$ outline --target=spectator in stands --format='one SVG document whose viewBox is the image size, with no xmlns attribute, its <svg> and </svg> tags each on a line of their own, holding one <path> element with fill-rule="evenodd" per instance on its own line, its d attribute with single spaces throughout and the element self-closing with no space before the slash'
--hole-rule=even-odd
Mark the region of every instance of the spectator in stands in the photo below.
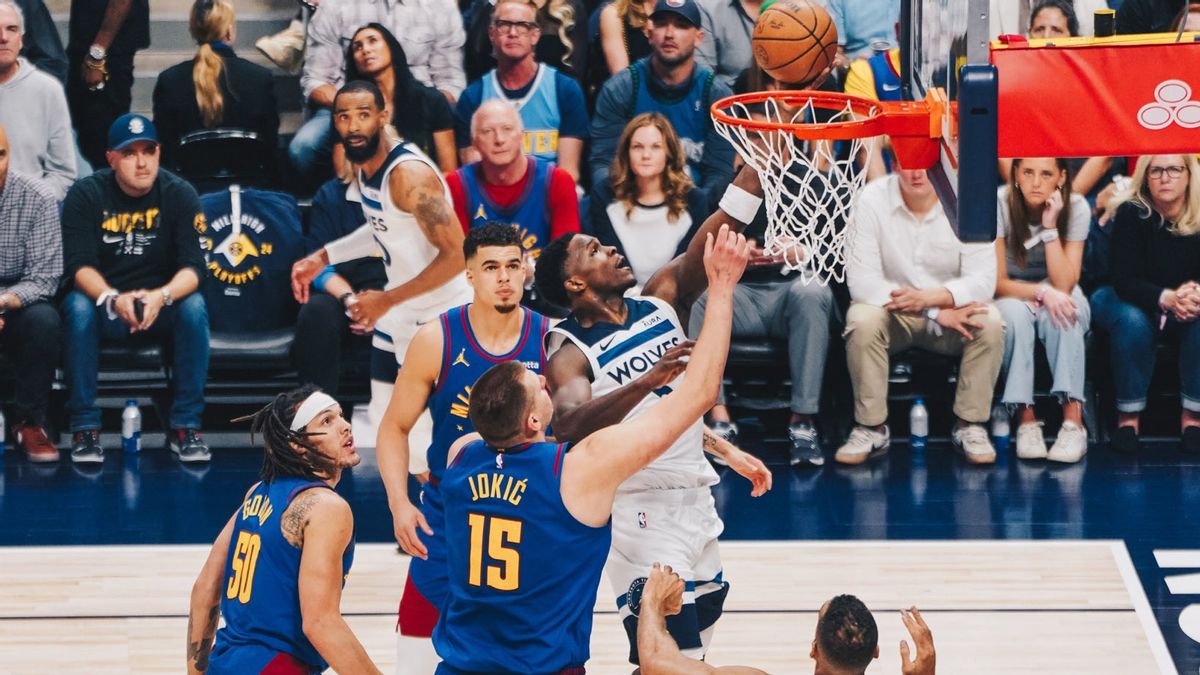
<svg viewBox="0 0 1200 675">
<path fill-rule="evenodd" d="M 1076 463 L 1087 452 L 1087 435 L 1083 422 L 1086 339 L 1090 321 L 1090 308 L 1078 284 L 1091 215 L 1085 198 L 1071 192 L 1067 160 L 1047 158 L 1014 159 L 1010 184 L 998 191 L 997 265 L 996 306 L 1005 322 L 1003 371 L 1007 373 L 1001 402 L 1016 411 L 1016 457 Z M 1048 452 L 1033 405 L 1036 340 L 1043 342 L 1053 377 L 1051 391 L 1062 403 L 1064 420 L 1053 445 Z"/>
<path fill-rule="evenodd" d="M 567 172 L 550 162 L 526 155 L 522 149 L 522 120 L 514 107 L 504 99 L 493 99 L 483 103 L 471 119 L 473 146 L 481 160 L 462 167 L 446 177 L 456 214 L 464 230 L 494 221 L 512 224 L 519 229 L 527 258 L 525 304 L 543 312 L 562 313 L 546 305 L 533 288 L 533 262 L 547 243 L 563 234 L 580 231 L 579 208 L 575 183 Z"/>
<path fill-rule="evenodd" d="M 537 62 L 548 65 L 577 80 L 582 80 L 589 61 L 589 42 L 587 38 L 587 12 L 581 0 L 529 0 L 529 6 L 536 12 L 533 21 L 538 27 L 533 50 Z M 500 48 L 495 45 L 495 10 L 501 3 L 494 0 L 474 0 L 474 7 L 467 33 L 465 68 L 469 82 L 474 82 L 499 66 Z"/>
<path fill-rule="evenodd" d="M 370 257 L 330 266 L 311 283 L 316 293 L 310 294 L 308 301 L 300 306 L 292 349 L 292 358 L 302 384 L 314 384 L 335 397 L 340 385 L 341 359 L 344 343 L 352 335 L 371 335 L 370 327 L 348 320 L 349 305 L 356 301 L 356 293 L 365 290 L 382 290 L 386 284 L 386 274 L 380 257 Z M 305 251 L 310 253 L 353 232 L 366 222 L 361 206 L 346 199 L 347 185 L 336 178 L 325 183 L 314 195 L 309 213 L 309 227 Z"/>
<path fill-rule="evenodd" d="M 839 65 L 847 65 L 850 60 L 869 57 L 875 51 L 882 51 L 898 46 L 895 27 L 900 15 L 900 0 L 826 0 L 826 5 L 837 29 Z"/>
<path fill-rule="evenodd" d="M 28 176 L 41 180 L 60 202 L 76 177 L 75 152 L 66 100 L 61 84 L 51 76 L 41 71 L 20 54 L 23 45 L 24 21 L 21 9 L 11 0 L 0 0 L 0 124 L 6 128 L 11 139 L 10 162 L 14 169 Z"/>
<path fill-rule="evenodd" d="M 834 458 L 844 464 L 858 464 L 887 451 L 890 444 L 887 416 L 889 356 L 913 347 L 961 357 L 954 408 L 958 421 L 952 433 L 953 445 L 973 464 L 994 463 L 996 454 L 983 425 L 990 417 L 992 396 L 1003 356 L 1003 325 L 999 312 L 989 304 L 995 292 L 997 257 L 992 243 L 962 243 L 954 233 L 924 170 L 902 170 L 868 184 L 861 192 L 853 218 L 847 265 L 847 278 L 852 301 L 846 320 L 847 357 L 855 399 L 855 427 Z"/>
<path fill-rule="evenodd" d="M 695 187 L 687 172 L 686 159 L 678 138 L 666 117 L 657 112 L 639 114 L 626 125 L 618 144 L 609 179 L 595 186 L 591 193 L 585 230 L 606 246 L 613 246 L 628 262 L 637 280 L 636 294 L 654 272 L 683 252 L 709 213 L 706 195 Z"/>
<path fill-rule="evenodd" d="M 453 171 L 458 165 L 454 137 L 453 110 L 446 97 L 436 89 L 417 81 L 413 75 L 403 48 L 392 33 L 380 23 L 372 23 L 358 30 L 354 35 L 347 50 L 346 63 L 346 81 L 371 80 L 381 89 L 386 101 L 390 102 L 392 125 L 403 138 L 413 143 L 438 164 L 443 172 Z M 340 144 L 335 147 L 335 154 L 341 153 Z"/>
<path fill-rule="evenodd" d="M 15 422 L 12 428 L 19 448 L 32 462 L 56 462 L 59 458 L 58 451 L 48 438 L 45 428 L 48 399 L 60 351 L 61 327 L 58 313 L 49 303 L 57 289 L 62 272 L 62 242 L 57 199 L 41 181 L 10 169 L 10 147 L 5 128 L 0 124 L 0 215 L 0 304 L 0 351 L 8 355 L 14 371 L 13 409 L 8 419 Z M 0 426 L 0 436 L 8 431 Z"/>
<path fill-rule="evenodd" d="M 651 49 L 647 34 L 649 30 L 649 14 L 653 12 L 654 0 L 606 0 L 598 12 L 586 83 L 590 102 L 594 102 L 595 96 L 609 77 L 629 67 L 631 63 L 650 55 Z"/>
<path fill-rule="evenodd" d="M 650 40 L 653 54 L 611 77 L 601 91 L 593 121 L 590 169 L 593 186 L 605 180 L 614 157 L 619 137 L 629 119 L 642 112 L 660 112 L 671 122 L 683 145 L 692 179 L 711 197 L 732 180 L 734 150 L 715 130 L 709 110 L 710 102 L 731 95 L 729 87 L 715 79 L 713 72 L 695 63 L 695 47 L 704 39 L 699 8 L 695 0 L 658 0 L 650 20 Z"/>
<path fill-rule="evenodd" d="M 1178 32 L 1182 26 L 1184 32 L 1200 32 L 1200 3 L 1193 2 L 1186 5 L 1172 23 L 1170 27 L 1170 32 Z"/>
<path fill-rule="evenodd" d="M 67 81 L 68 61 L 56 26 L 43 0 L 15 0 L 16 6 L 20 8 L 24 18 L 24 48 L 21 54 L 41 70 L 53 76 L 64 86 Z"/>
<path fill-rule="evenodd" d="M 697 46 L 697 63 L 715 72 L 718 80 L 732 88 L 739 75 L 754 63 L 750 36 L 761 12 L 762 0 L 699 0 L 702 18 L 702 28 L 706 38 Z"/>
<path fill-rule="evenodd" d="M 493 12 L 488 34 L 494 47 L 497 67 L 469 85 L 456 105 L 456 136 L 462 162 L 466 164 L 479 159 L 471 126 L 474 113 L 482 102 L 498 98 L 509 101 L 519 112 L 524 128 L 524 153 L 546 162 L 555 162 L 575 180 L 579 181 L 582 150 L 588 134 L 586 103 L 578 82 L 549 64 L 536 61 L 534 47 L 542 33 L 536 22 L 536 7 L 531 0 L 500 0 Z"/>
<path fill-rule="evenodd" d="M 1116 17 L 1116 33 L 1121 35 L 1164 32 L 1168 30 L 1172 22 L 1186 5 L 1186 0 L 1123 0 Z"/>
<path fill-rule="evenodd" d="M 142 115 L 126 114 L 114 122 L 109 133 L 109 170 L 102 170 L 74 184 L 65 201 L 63 213 L 64 272 L 74 287 L 64 300 L 62 309 L 67 330 L 65 366 L 69 390 L 68 409 L 73 435 L 71 457 L 75 463 L 102 463 L 104 452 L 100 444 L 100 410 L 96 404 L 99 342 L 127 342 L 143 334 L 172 343 L 173 402 L 170 410 L 168 439 L 171 450 L 184 462 L 207 462 L 211 453 L 199 433 L 209 358 L 209 333 L 207 311 L 199 286 L 206 273 L 199 237 L 207 228 L 196 190 L 177 176 L 159 168 L 158 141 L 153 123 Z"/>
<path fill-rule="evenodd" d="M 331 160 L 332 130 L 330 107 L 337 91 L 345 82 L 346 65 L 344 48 L 360 28 L 374 22 L 383 25 L 400 41 L 412 74 L 418 81 L 439 90 L 453 103 L 467 84 L 462 66 L 464 35 L 461 17 L 454 0 L 413 0 L 409 2 L 391 2 L 372 0 L 323 0 L 309 23 L 307 52 L 301 77 L 301 85 L 312 115 L 296 134 L 289 147 L 289 157 L 292 165 L 303 180 L 320 181 L 327 177 Z"/>
<path fill-rule="evenodd" d="M 107 166 L 107 133 L 115 120 L 130 111 L 134 81 L 133 62 L 136 51 L 149 46 L 149 0 L 73 0 L 70 4 L 67 93 L 71 116 L 83 156 L 94 167 Z"/>
<path fill-rule="evenodd" d="M 171 67 L 161 73 L 153 91 L 153 114 L 159 136 L 162 162 L 171 168 L 181 138 L 191 132 L 215 128 L 231 128 L 254 132 L 263 145 L 265 157 L 273 158 L 278 142 L 279 115 L 274 94 L 274 78 L 269 70 L 235 55 L 232 46 L 236 38 L 235 7 L 226 0 L 196 0 L 192 7 L 188 25 L 190 34 L 199 46 L 194 58 Z"/>
<path fill-rule="evenodd" d="M 990 39 L 994 39 L 1003 34 L 1025 34 L 1032 38 L 1047 39 L 1084 35 L 1089 36 L 1094 35 L 1094 12 L 1109 9 L 1109 4 L 1104 0 L 990 0 Z"/>
<path fill-rule="evenodd" d="M 1111 442 L 1119 452 L 1136 452 L 1139 447 L 1140 416 L 1146 405 L 1146 399 L 1155 364 L 1157 343 L 1178 342 L 1182 409 L 1181 422 L 1184 450 L 1200 453 L 1200 320 L 1200 202 L 1200 164 L 1195 155 L 1158 155 L 1139 158 L 1129 187 L 1113 199 L 1119 203 L 1111 223 L 1111 254 L 1113 287 L 1101 287 L 1091 297 L 1093 317 L 1109 335 L 1117 401 L 1118 427 Z"/>
</svg>

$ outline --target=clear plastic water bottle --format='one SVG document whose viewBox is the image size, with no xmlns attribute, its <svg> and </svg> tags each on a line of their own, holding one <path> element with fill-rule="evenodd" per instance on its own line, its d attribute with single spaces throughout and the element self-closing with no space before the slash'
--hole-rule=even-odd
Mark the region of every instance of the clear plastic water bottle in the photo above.
<svg viewBox="0 0 1200 675">
<path fill-rule="evenodd" d="M 136 400 L 127 400 L 122 416 L 122 445 L 125 453 L 136 453 L 140 451 L 140 440 L 142 428 L 142 418 Z"/>
<path fill-rule="evenodd" d="M 913 404 L 910 411 L 910 432 L 911 436 L 910 447 L 913 451 L 924 451 L 927 445 L 929 425 L 929 419 L 927 410 L 921 398 L 918 398 Z"/>
<path fill-rule="evenodd" d="M 1004 404 L 996 404 L 993 408 L 991 414 L 991 433 L 994 440 L 994 444 L 998 450 L 1006 449 L 1009 443 L 1011 431 L 1009 412 Z"/>
</svg>

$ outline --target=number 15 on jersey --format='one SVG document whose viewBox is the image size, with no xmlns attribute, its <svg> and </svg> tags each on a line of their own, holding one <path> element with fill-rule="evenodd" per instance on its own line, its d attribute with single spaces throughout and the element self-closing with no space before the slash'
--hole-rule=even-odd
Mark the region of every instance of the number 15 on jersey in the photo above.
<svg viewBox="0 0 1200 675">
<path fill-rule="evenodd" d="M 520 557 L 516 545 L 520 544 L 523 522 L 516 520 L 474 513 L 468 515 L 470 534 L 469 584 L 476 587 L 484 585 L 499 591 L 514 591 L 519 588 L 520 570 Z"/>
</svg>

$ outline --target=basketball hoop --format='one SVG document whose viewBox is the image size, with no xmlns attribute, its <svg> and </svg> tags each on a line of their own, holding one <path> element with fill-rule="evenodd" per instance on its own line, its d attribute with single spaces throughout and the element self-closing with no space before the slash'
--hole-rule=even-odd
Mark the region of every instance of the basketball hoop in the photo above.
<svg viewBox="0 0 1200 675">
<path fill-rule="evenodd" d="M 934 94 L 922 102 L 881 102 L 839 93 L 807 90 L 758 92 L 733 96 L 714 102 L 711 108 L 715 128 L 759 174 L 764 194 L 768 223 L 763 249 L 767 255 L 781 256 L 787 269 L 798 270 L 806 283 L 816 278 L 821 284 L 844 280 L 849 219 L 867 173 L 856 165 L 861 152 L 871 153 L 880 135 L 889 135 L 899 163 L 906 168 L 929 168 L 939 159 L 944 102 Z M 848 153 L 832 141 L 849 143 Z M 818 114 L 829 119 L 819 122 Z"/>
</svg>

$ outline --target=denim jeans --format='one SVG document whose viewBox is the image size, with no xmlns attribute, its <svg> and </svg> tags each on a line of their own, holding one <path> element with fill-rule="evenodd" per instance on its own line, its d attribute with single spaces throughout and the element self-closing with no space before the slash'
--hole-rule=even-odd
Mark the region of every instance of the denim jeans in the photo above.
<svg viewBox="0 0 1200 675">
<path fill-rule="evenodd" d="M 332 159 L 331 148 L 333 140 L 332 115 L 328 108 L 318 108 L 294 135 L 288 149 L 289 159 L 297 174 L 307 181 L 319 182 L 329 177 Z"/>
<path fill-rule="evenodd" d="M 68 405 L 71 432 L 100 429 L 100 409 L 95 404 L 100 341 L 115 342 L 128 341 L 131 337 L 130 328 L 119 318 L 109 319 L 105 309 L 96 307 L 94 301 L 79 291 L 71 291 L 62 304 L 65 333 L 65 369 L 69 388 Z M 206 307 L 202 294 L 196 291 L 169 307 L 164 307 L 148 332 L 150 336 L 173 345 L 172 373 L 174 396 L 169 416 L 169 424 L 172 429 L 186 428 L 199 429 L 204 405 L 204 392 L 209 360 L 209 325 Z"/>
<path fill-rule="evenodd" d="M 1200 321 L 1182 323 L 1169 319 L 1162 331 L 1158 330 L 1158 320 L 1148 316 L 1139 308 L 1120 299 L 1112 286 L 1105 286 L 1096 290 L 1091 297 L 1091 306 L 1095 325 L 1104 329 L 1109 335 L 1112 365 L 1118 412 L 1135 413 L 1145 409 L 1147 395 L 1155 364 L 1157 342 L 1179 339 L 1179 366 L 1181 386 L 1181 402 L 1184 409 L 1200 413 Z"/>
<path fill-rule="evenodd" d="M 1007 405 L 1032 405 L 1035 379 L 1035 341 L 1040 339 L 1045 348 L 1053 378 L 1051 392 L 1061 398 L 1084 401 L 1086 365 L 1086 335 L 1089 328 L 1091 312 L 1086 298 L 1077 285 L 1070 294 L 1076 305 L 1076 323 L 1072 326 L 1060 328 L 1051 321 L 1049 312 L 1042 308 L 1035 314 L 1026 301 L 1009 297 L 996 299 L 995 304 L 1005 322 L 1003 367 L 1005 385 L 1001 401 Z"/>
</svg>

